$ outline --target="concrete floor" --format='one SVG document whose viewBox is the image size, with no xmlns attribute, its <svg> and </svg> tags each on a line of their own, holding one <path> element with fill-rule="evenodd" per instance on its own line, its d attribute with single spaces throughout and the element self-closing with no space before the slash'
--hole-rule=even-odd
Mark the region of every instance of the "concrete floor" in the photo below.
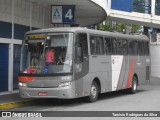
<svg viewBox="0 0 160 120">
<path fill-rule="evenodd" d="M 152 78 L 150 83 L 146 85 L 140 86 L 138 88 L 138 92 L 135 94 L 127 94 L 126 92 L 122 91 L 115 92 L 102 94 L 97 102 L 93 103 L 87 103 L 82 99 L 65 100 L 45 99 L 41 99 L 31 106 L 25 106 L 25 107 L 10 109 L 13 111 L 160 111 L 160 79 L 156 78 Z M 80 118 L 76 118 L 76 119 L 81 120 L 85 120 L 96 119 L 94 120 L 100 119 L 100 118 L 92 117 L 94 118 L 86 117 L 88 118 L 82 117 Z M 74 118 L 70 118 L 62 117 L 63 118 L 58 117 L 57 119 L 64 120 L 69 120 Z M 103 118 L 101 117 L 101 119 L 118 119 L 116 118 Z M 141 118 L 130 118 L 133 119 L 143 119 Z M 118 118 L 124 120 L 128 118 Z M 145 120 L 147 119 L 149 120 L 152 118 L 145 118 Z M 156 118 L 155 116 L 154 120 L 160 118 Z M 18 120 L 16 117 L 15 120 Z M 48 119 L 52 119 L 50 118 L 45 118 Z"/>
</svg>

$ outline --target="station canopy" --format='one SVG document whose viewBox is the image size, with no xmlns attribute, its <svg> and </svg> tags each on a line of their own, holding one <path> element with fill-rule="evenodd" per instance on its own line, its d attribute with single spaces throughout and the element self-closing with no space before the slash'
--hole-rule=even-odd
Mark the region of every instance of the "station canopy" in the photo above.
<svg viewBox="0 0 160 120">
<path fill-rule="evenodd" d="M 77 24 L 82 27 L 91 25 L 100 23 L 101 22 L 107 17 L 107 15 L 104 9 L 95 3 L 90 0 L 31 0 L 39 4 L 43 4 L 45 6 L 49 6 L 47 7 L 51 8 L 51 5 L 75 5 L 75 24 Z"/>
</svg>

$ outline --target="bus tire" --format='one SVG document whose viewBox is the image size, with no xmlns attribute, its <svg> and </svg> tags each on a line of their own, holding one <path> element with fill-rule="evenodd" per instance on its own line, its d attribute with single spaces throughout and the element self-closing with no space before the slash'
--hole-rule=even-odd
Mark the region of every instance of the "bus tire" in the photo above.
<svg viewBox="0 0 160 120">
<path fill-rule="evenodd" d="M 90 89 L 90 94 L 87 98 L 87 101 L 91 103 L 96 101 L 98 99 L 99 89 L 97 84 L 94 80 L 93 82 Z"/>
<path fill-rule="evenodd" d="M 137 91 L 138 81 L 136 76 L 133 76 L 132 81 L 132 85 L 130 89 L 129 90 L 130 95 L 131 94 L 135 94 Z"/>
</svg>

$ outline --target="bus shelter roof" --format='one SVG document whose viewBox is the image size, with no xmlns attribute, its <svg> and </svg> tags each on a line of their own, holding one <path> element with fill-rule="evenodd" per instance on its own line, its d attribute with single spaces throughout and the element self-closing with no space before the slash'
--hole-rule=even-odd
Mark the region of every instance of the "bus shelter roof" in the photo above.
<svg viewBox="0 0 160 120">
<path fill-rule="evenodd" d="M 106 19 L 107 15 L 104 9 L 100 6 L 93 2 L 91 1 L 93 0 L 32 0 L 32 2 L 36 2 L 36 3 L 44 5 L 44 6 L 48 6 L 49 9 L 51 9 L 51 5 L 75 5 L 75 24 L 76 24 L 83 27 L 86 26 L 87 26 L 100 23 L 101 22 Z"/>
</svg>

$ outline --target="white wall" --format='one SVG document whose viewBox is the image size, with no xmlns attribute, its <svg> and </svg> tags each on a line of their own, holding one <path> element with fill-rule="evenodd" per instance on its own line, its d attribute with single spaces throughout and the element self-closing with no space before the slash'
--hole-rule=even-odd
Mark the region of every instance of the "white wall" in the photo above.
<svg viewBox="0 0 160 120">
<path fill-rule="evenodd" d="M 14 93 L 19 91 L 13 91 L 13 56 L 14 46 L 15 44 L 20 45 L 22 44 L 22 41 L 21 40 L 11 39 L 13 40 L 5 38 L 0 38 L 0 43 L 4 43 L 9 45 L 9 54 L 8 59 L 9 57 L 8 61 L 9 59 L 8 64 L 8 91 L 2 92 L 0 92 L 0 95 Z"/>
<path fill-rule="evenodd" d="M 12 22 L 12 11 L 14 8 L 14 23 L 20 24 L 22 25 L 34 27 L 39 28 L 45 28 L 50 27 L 50 8 L 49 6 L 45 6 L 32 2 L 29 1 L 31 0 L 0 0 L 0 21 L 11 22 Z M 12 10 L 12 2 L 14 2 L 14 7 Z"/>
<path fill-rule="evenodd" d="M 100 6 L 105 10 L 107 14 L 110 12 L 111 6 L 111 0 L 90 0 L 92 1 Z"/>
<path fill-rule="evenodd" d="M 11 0 L 0 0 L 0 20 L 2 21 L 11 22 Z M 8 6 L 8 7 L 7 8 L 7 6 Z"/>
<path fill-rule="evenodd" d="M 160 49 L 160 44 L 150 44 L 150 48 L 151 60 L 151 75 L 152 77 L 156 77 L 160 78 L 160 55 L 159 57 Z"/>
<path fill-rule="evenodd" d="M 14 92 L 13 89 L 13 58 L 14 44 L 19 44 L 19 46 L 22 42 L 23 41 L 14 39 L 14 23 L 27 26 L 38 28 L 46 28 L 50 27 L 50 6 L 43 6 L 39 4 L 33 2 L 29 2 L 32 0 L 0 0 L 0 21 L 2 21 L 12 23 L 12 35 L 11 39 L 5 38 L 0 38 L 0 43 L 4 43 L 9 44 L 9 52 L 8 71 L 8 91 L 6 92 L 1 92 L 0 94 L 5 94 Z"/>
</svg>

